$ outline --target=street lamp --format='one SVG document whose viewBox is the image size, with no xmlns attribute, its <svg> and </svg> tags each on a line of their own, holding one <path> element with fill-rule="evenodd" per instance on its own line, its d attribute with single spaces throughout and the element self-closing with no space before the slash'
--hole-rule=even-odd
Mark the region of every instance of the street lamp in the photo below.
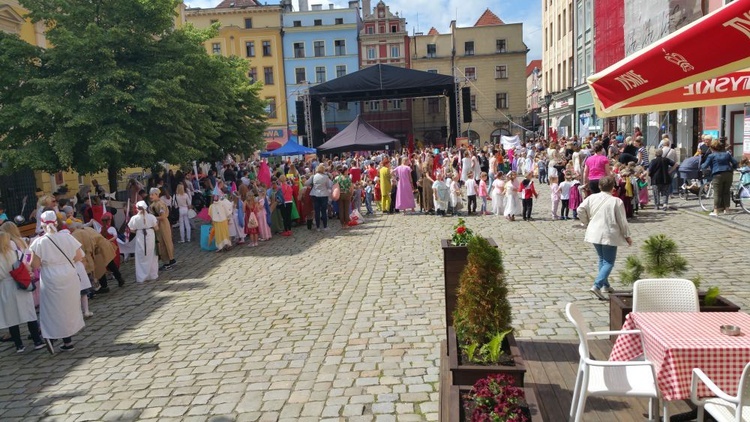
<svg viewBox="0 0 750 422">
<path fill-rule="evenodd" d="M 545 138 L 548 138 L 550 133 L 550 106 L 552 102 L 552 94 L 549 93 L 544 96 L 544 100 L 547 110 L 547 133 L 545 134 Z"/>
</svg>

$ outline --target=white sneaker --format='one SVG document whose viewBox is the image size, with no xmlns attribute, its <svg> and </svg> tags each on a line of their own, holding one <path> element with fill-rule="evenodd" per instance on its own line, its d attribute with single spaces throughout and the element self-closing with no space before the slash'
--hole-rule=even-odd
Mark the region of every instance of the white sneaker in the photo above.
<svg viewBox="0 0 750 422">
<path fill-rule="evenodd" d="M 88 311 L 90 312 L 86 312 L 82 315 L 86 318 L 89 318 L 94 316 L 93 312 L 92 312 Z"/>
<path fill-rule="evenodd" d="M 592 287 L 589 291 L 598 299 L 603 301 L 608 299 L 602 294 L 600 289 L 596 287 Z"/>
<path fill-rule="evenodd" d="M 717 216 L 719 215 L 715 212 L 711 212 L 707 215 L 712 216 Z"/>
</svg>

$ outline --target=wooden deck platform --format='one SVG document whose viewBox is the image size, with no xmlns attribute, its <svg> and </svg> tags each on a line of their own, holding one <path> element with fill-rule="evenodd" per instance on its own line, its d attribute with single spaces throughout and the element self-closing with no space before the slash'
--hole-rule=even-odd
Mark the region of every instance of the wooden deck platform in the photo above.
<svg viewBox="0 0 750 422">
<path fill-rule="evenodd" d="M 525 386 L 534 388 L 539 405 L 539 409 L 544 421 L 555 422 L 567 421 L 571 403 L 579 358 L 577 341 L 551 340 L 517 340 L 527 366 Z M 592 397 L 587 400 L 583 421 L 619 422 L 642 421 L 647 420 L 648 408 L 648 399 L 611 397 L 612 398 Z M 588 342 L 594 359 L 606 360 L 611 350 L 611 343 L 607 339 Z M 669 402 L 670 415 L 690 411 L 689 404 L 682 402 Z"/>
</svg>

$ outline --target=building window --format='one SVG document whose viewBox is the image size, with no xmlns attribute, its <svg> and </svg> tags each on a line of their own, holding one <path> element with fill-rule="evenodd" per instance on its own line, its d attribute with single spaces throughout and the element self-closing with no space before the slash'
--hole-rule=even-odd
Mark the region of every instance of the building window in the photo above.
<svg viewBox="0 0 750 422">
<path fill-rule="evenodd" d="M 369 34 L 374 34 L 374 27 L 372 26 L 368 26 L 366 29 L 366 33 Z"/>
<path fill-rule="evenodd" d="M 369 111 L 380 111 L 380 101 L 378 100 L 374 101 L 369 101 L 368 104 Z"/>
<path fill-rule="evenodd" d="M 315 19 L 314 22 L 314 26 L 322 26 L 322 20 L 320 19 Z"/>
<path fill-rule="evenodd" d="M 436 44 L 427 44 L 427 57 L 430 58 L 435 58 L 436 56 Z"/>
<path fill-rule="evenodd" d="M 428 69 L 427 72 L 429 73 L 438 74 L 438 70 L 436 69 Z"/>
<path fill-rule="evenodd" d="M 497 39 L 496 42 L 496 52 L 500 53 L 504 53 L 507 52 L 507 48 L 506 41 L 505 39 Z"/>
<path fill-rule="evenodd" d="M 472 41 L 469 41 L 465 42 L 465 55 L 468 56 L 473 56 L 474 54 L 474 42 Z"/>
<path fill-rule="evenodd" d="M 293 23 L 293 27 L 301 27 L 301 21 L 299 20 L 294 20 Z"/>
<path fill-rule="evenodd" d="M 274 83 L 273 67 L 264 67 L 264 81 L 265 85 L 273 85 Z"/>
<path fill-rule="evenodd" d="M 267 99 L 266 97 L 267 103 L 268 112 L 267 116 L 268 118 L 273 119 L 277 118 L 276 107 L 276 101 L 275 97 L 268 97 Z"/>
<path fill-rule="evenodd" d="M 245 18 L 244 21 L 244 25 L 245 29 L 250 29 L 253 27 L 252 24 L 252 18 Z"/>
<path fill-rule="evenodd" d="M 294 57 L 297 58 L 305 58 L 304 45 L 303 41 L 298 43 L 294 43 L 293 45 Z"/>
<path fill-rule="evenodd" d="M 305 82 L 306 80 L 306 73 L 305 68 L 295 68 L 295 81 L 297 84 L 301 84 Z"/>
<path fill-rule="evenodd" d="M 271 50 L 271 42 L 269 41 L 262 41 L 262 45 L 263 55 L 265 57 L 269 57 L 272 55 Z"/>
<path fill-rule="evenodd" d="M 508 77 L 507 66 L 505 65 L 497 65 L 495 68 L 495 78 L 498 79 L 507 79 Z"/>
<path fill-rule="evenodd" d="M 403 104 L 403 100 L 401 99 L 395 99 L 391 101 L 392 106 L 392 110 L 402 110 Z"/>
<path fill-rule="evenodd" d="M 322 83 L 326 82 L 326 68 L 323 66 L 318 66 L 315 68 L 316 76 L 316 83 Z"/>
<path fill-rule="evenodd" d="M 367 47 L 367 58 L 371 60 L 377 58 L 376 53 L 376 49 L 373 47 Z"/>
<path fill-rule="evenodd" d="M 476 99 L 476 95 L 472 95 L 474 94 L 470 95 L 470 102 L 471 110 L 475 111 L 477 110 Z"/>
<path fill-rule="evenodd" d="M 499 109 L 507 109 L 509 108 L 508 101 L 508 94 L 506 93 L 496 93 L 496 108 Z"/>
<path fill-rule="evenodd" d="M 339 102 L 338 105 L 338 110 L 340 111 L 344 111 L 348 110 L 348 102 Z"/>
<path fill-rule="evenodd" d="M 248 74 L 249 78 L 253 83 L 257 81 L 258 80 L 257 69 L 256 67 L 251 67 Z"/>
<path fill-rule="evenodd" d="M 344 24 L 344 19 L 342 18 L 335 18 L 335 25 L 340 25 Z"/>
<path fill-rule="evenodd" d="M 341 56 L 346 55 L 346 45 L 345 40 L 335 40 L 334 43 L 335 51 L 335 55 L 337 56 Z"/>
<path fill-rule="evenodd" d="M 324 41 L 314 41 L 313 46 L 314 44 L 314 56 L 317 57 L 321 57 L 325 56 L 325 48 Z"/>
<path fill-rule="evenodd" d="M 391 25 L 391 33 L 396 33 L 398 29 L 397 25 Z"/>
<path fill-rule="evenodd" d="M 441 113 L 440 112 L 440 99 L 438 98 L 428 98 L 428 113 L 433 114 Z"/>
<path fill-rule="evenodd" d="M 249 41 L 245 43 L 246 49 L 246 56 L 249 57 L 254 57 L 255 55 L 255 48 L 254 41 Z"/>
<path fill-rule="evenodd" d="M 464 74 L 467 80 L 476 80 L 476 68 L 474 67 L 466 67 L 464 70 Z"/>
<path fill-rule="evenodd" d="M 336 68 L 336 78 L 341 77 L 346 75 L 346 66 L 344 65 L 337 65 Z"/>
<path fill-rule="evenodd" d="M 394 45 L 390 47 L 391 56 L 392 58 L 396 58 L 400 57 L 400 48 L 398 45 Z"/>
<path fill-rule="evenodd" d="M 221 43 L 212 43 L 212 53 L 215 55 L 221 55 L 222 51 L 221 50 Z"/>
<path fill-rule="evenodd" d="M 379 26 L 379 33 L 385 33 L 385 26 L 381 26 L 383 25 Z"/>
</svg>

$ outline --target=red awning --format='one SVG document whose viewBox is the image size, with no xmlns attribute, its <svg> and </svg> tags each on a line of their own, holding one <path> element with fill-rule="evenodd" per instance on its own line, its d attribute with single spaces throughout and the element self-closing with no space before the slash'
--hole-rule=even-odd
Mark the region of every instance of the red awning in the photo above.
<svg viewBox="0 0 750 422">
<path fill-rule="evenodd" d="M 650 98 L 658 94 L 669 90 L 681 91 L 698 82 L 706 80 L 709 85 L 713 79 L 750 67 L 750 0 L 736 0 L 731 3 L 703 17 L 600 72 L 588 78 L 598 115 L 604 117 L 641 112 L 664 110 L 697 106 L 688 100 L 665 103 L 666 97 L 661 102 Z M 701 101 L 714 101 L 710 104 L 742 102 L 744 97 L 728 96 L 712 96 L 710 89 L 705 92 Z M 739 82 L 736 87 L 743 90 L 745 82 Z M 634 107 L 629 110 L 618 110 L 628 106 Z M 636 107 L 634 103 L 640 100 L 645 100 Z M 716 94 L 719 81 L 713 86 Z M 727 82 L 732 89 L 733 83 Z"/>
<path fill-rule="evenodd" d="M 273 141 L 269 141 L 271 142 L 267 142 L 266 147 L 266 151 L 273 151 L 281 147 L 282 146 L 279 142 Z"/>
</svg>

